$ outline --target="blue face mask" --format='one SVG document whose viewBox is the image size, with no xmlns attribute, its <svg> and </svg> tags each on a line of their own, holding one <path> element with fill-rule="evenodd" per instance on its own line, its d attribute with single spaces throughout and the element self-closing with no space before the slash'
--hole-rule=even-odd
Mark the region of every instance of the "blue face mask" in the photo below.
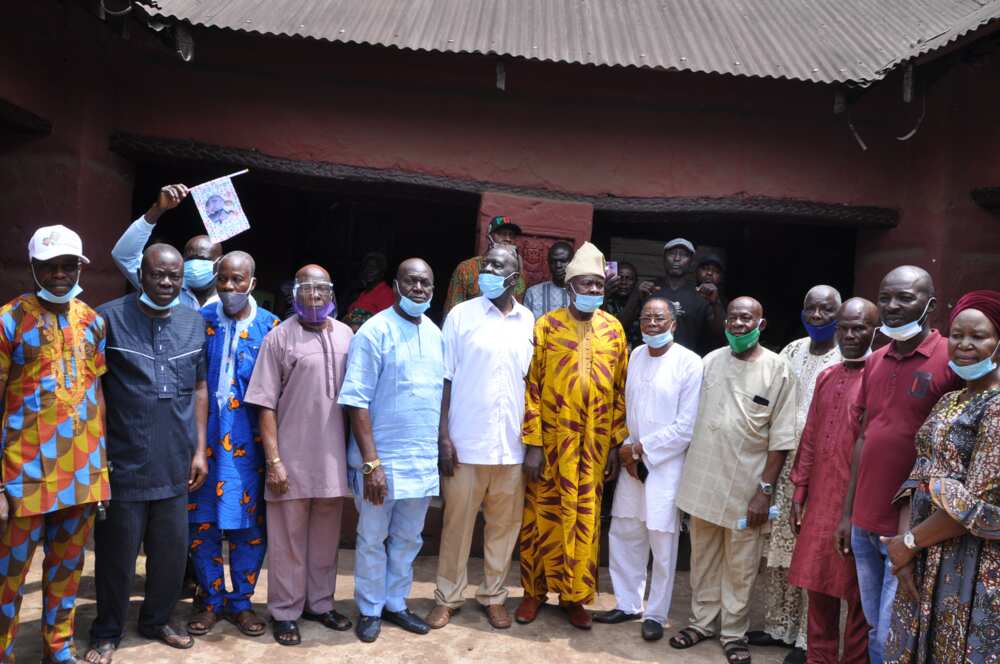
<svg viewBox="0 0 1000 664">
<path fill-rule="evenodd" d="M 604 295 L 586 295 L 577 293 L 571 285 L 570 289 L 574 296 L 573 303 L 575 308 L 582 313 L 590 313 L 596 311 L 604 302 Z"/>
<path fill-rule="evenodd" d="M 166 311 L 180 305 L 180 300 L 179 296 L 166 305 L 160 305 L 154 302 L 145 292 L 141 293 L 139 298 L 141 302 L 152 309 L 159 311 Z"/>
<path fill-rule="evenodd" d="M 923 330 L 921 322 L 926 315 L 933 297 L 928 302 L 921 316 L 917 319 L 911 322 L 898 327 L 892 327 L 883 323 L 880 328 L 881 332 L 888 337 L 896 341 L 906 341 L 918 335 Z"/>
<path fill-rule="evenodd" d="M 805 312 L 801 312 L 801 320 L 809 336 L 813 341 L 821 343 L 828 341 L 834 337 L 837 327 L 837 321 L 835 320 L 823 326 L 816 326 L 809 323 Z"/>
<path fill-rule="evenodd" d="M 63 304 L 67 303 L 79 295 L 83 290 L 77 282 L 65 295 L 57 296 L 39 285 L 39 290 L 35 293 L 39 298 L 48 302 L 56 304 Z"/>
<path fill-rule="evenodd" d="M 970 365 L 959 365 L 949 359 L 948 365 L 951 370 L 961 378 L 966 381 L 973 381 L 983 377 L 996 370 L 998 365 L 994 359 L 997 349 L 999 345 L 990 356 L 980 361 Z"/>
<path fill-rule="evenodd" d="M 207 259 L 191 259 L 184 262 L 184 283 L 188 288 L 197 289 L 204 289 L 211 285 L 215 277 L 214 270 L 215 262 Z"/>
<path fill-rule="evenodd" d="M 643 342 L 647 345 L 655 349 L 661 348 L 669 344 L 673 341 L 673 336 L 672 332 L 668 330 L 668 331 L 655 335 L 648 335 L 644 333 L 642 335 Z"/>
<path fill-rule="evenodd" d="M 421 317 L 429 308 L 431 304 L 430 299 L 422 303 L 418 303 L 403 295 L 399 290 L 398 283 L 395 283 L 396 289 L 400 296 L 399 307 L 409 316 L 415 318 Z"/>
<path fill-rule="evenodd" d="M 480 273 L 478 279 L 478 284 L 480 292 L 488 299 L 493 300 L 502 296 L 507 289 L 505 283 L 507 278 L 502 276 L 486 273 Z"/>
</svg>

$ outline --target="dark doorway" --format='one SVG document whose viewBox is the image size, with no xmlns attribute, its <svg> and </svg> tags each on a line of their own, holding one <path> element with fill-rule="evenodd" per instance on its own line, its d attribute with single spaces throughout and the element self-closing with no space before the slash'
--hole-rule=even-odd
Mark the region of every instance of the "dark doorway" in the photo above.
<svg viewBox="0 0 1000 664">
<path fill-rule="evenodd" d="M 381 251 L 388 259 L 387 279 L 390 285 L 399 262 L 414 255 L 426 259 L 434 269 L 436 289 L 430 316 L 439 323 L 448 281 L 456 264 L 474 253 L 479 195 L 465 193 L 360 182 L 350 182 L 252 171 L 233 180 L 252 229 L 223 243 L 226 251 L 239 249 L 249 252 L 257 261 L 259 299 L 273 298 L 279 310 L 282 306 L 279 290 L 283 282 L 291 280 L 298 267 L 314 262 L 326 268 L 334 279 L 340 312 L 344 312 L 355 294 L 354 282 L 363 256 L 370 251 Z M 237 170 L 222 164 L 178 162 L 138 164 L 133 200 L 133 219 L 142 214 L 154 200 L 163 185 L 180 182 L 190 186 Z M 205 232 L 195 206 L 187 201 L 162 217 L 152 239 L 167 242 L 180 249 L 191 236 Z"/>
<path fill-rule="evenodd" d="M 726 262 L 723 288 L 726 299 L 742 295 L 751 295 L 763 304 L 768 326 L 761 338 L 764 345 L 777 352 L 788 342 L 806 335 L 799 319 L 803 298 L 809 288 L 820 283 L 836 287 L 846 299 L 853 294 L 854 252 L 857 230 L 850 228 L 783 222 L 781 218 L 760 216 L 743 218 L 710 214 L 662 216 L 654 220 L 650 217 L 596 212 L 593 235 L 595 243 L 608 253 L 614 245 L 622 246 L 621 238 L 640 239 L 658 243 L 660 253 L 664 242 L 676 237 L 688 238 L 697 247 L 712 247 L 720 250 Z M 662 265 L 651 255 L 638 269 L 647 276 L 663 275 Z M 608 260 L 619 259 L 612 252 Z M 655 268 L 656 274 L 647 273 Z"/>
</svg>

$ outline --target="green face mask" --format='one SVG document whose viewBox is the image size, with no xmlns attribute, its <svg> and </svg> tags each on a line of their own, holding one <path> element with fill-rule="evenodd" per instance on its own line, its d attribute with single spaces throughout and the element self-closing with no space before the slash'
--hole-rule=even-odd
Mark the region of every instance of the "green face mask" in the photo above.
<svg viewBox="0 0 1000 664">
<path fill-rule="evenodd" d="M 728 330 L 725 330 L 725 335 L 728 343 L 732 351 L 737 354 L 742 353 L 750 349 L 758 343 L 761 331 L 759 325 L 751 331 L 743 335 L 738 336 L 732 335 Z"/>
</svg>

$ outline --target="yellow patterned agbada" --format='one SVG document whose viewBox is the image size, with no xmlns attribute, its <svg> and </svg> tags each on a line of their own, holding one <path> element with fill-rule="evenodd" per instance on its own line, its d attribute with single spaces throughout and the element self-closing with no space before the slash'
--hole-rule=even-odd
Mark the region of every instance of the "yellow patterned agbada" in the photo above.
<svg viewBox="0 0 1000 664">
<path fill-rule="evenodd" d="M 526 445 L 542 446 L 546 464 L 540 481 L 527 483 L 520 541 L 521 577 L 526 596 L 544 599 L 548 592 L 558 592 L 562 603 L 588 603 L 597 591 L 599 529 L 604 467 L 610 450 L 627 438 L 624 393 L 628 355 L 624 331 L 616 318 L 599 309 L 587 323 L 575 320 L 566 307 L 540 317 L 534 328 L 534 352 L 528 377 L 523 438 Z"/>
</svg>

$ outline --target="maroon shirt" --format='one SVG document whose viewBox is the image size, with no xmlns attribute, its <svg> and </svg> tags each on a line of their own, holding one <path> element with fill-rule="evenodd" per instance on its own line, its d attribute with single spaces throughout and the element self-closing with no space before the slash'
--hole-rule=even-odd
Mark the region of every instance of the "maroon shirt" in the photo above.
<svg viewBox="0 0 1000 664">
<path fill-rule="evenodd" d="M 796 586 L 835 597 L 850 599 L 857 595 L 857 576 L 853 558 L 840 556 L 833 545 L 833 537 L 840 521 L 849 483 L 852 455 L 860 424 L 852 414 L 854 403 L 861 388 L 864 370 L 861 366 L 849 367 L 841 363 L 826 369 L 818 376 L 814 393 L 791 473 L 791 481 L 795 485 L 794 502 L 807 504 L 788 574 L 789 582 Z"/>
<path fill-rule="evenodd" d="M 866 415 L 865 441 L 861 456 L 853 508 L 852 521 L 855 526 L 885 536 L 895 536 L 898 530 L 898 508 L 890 502 L 908 476 L 916 459 L 915 434 L 942 395 L 962 387 L 965 383 L 948 368 L 947 340 L 934 329 L 916 350 L 904 357 L 895 352 L 895 342 L 878 350 L 867 360 L 861 389 L 855 402 L 856 415 Z"/>
</svg>

